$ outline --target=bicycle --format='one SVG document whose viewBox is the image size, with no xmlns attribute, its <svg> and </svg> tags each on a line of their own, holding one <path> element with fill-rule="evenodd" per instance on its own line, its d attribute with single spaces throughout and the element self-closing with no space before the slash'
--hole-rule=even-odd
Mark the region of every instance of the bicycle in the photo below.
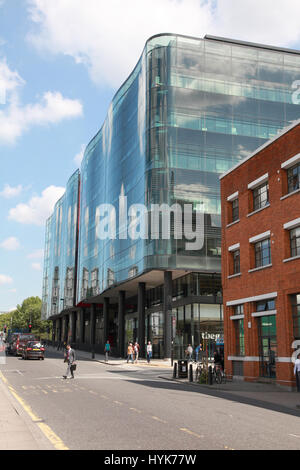
<svg viewBox="0 0 300 470">
<path fill-rule="evenodd" d="M 226 376 L 225 369 L 224 371 L 220 365 L 216 365 L 213 370 L 213 377 L 214 381 L 218 384 L 226 383 Z"/>
</svg>

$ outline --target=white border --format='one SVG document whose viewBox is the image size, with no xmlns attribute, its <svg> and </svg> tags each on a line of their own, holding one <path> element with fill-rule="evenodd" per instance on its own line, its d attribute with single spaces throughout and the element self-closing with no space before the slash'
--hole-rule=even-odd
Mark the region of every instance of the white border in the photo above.
<svg viewBox="0 0 300 470">
<path fill-rule="evenodd" d="M 259 241 L 261 241 L 270 237 L 271 235 L 271 231 L 267 231 L 267 232 L 262 233 L 253 237 L 249 238 L 249 243 L 255 243 Z"/>
<path fill-rule="evenodd" d="M 252 302 L 263 300 L 269 300 L 267 299 L 277 298 L 277 292 L 273 292 L 273 293 L 264 294 L 256 296 L 245 298 L 234 300 L 226 302 L 226 306 L 233 306 L 242 304 Z"/>
<path fill-rule="evenodd" d="M 288 169 L 293 166 L 300 162 L 300 153 L 298 153 L 298 154 L 286 161 L 281 164 L 281 168 L 284 169 Z"/>
<path fill-rule="evenodd" d="M 248 189 L 254 189 L 262 184 L 267 181 L 268 181 L 269 177 L 268 173 L 265 174 L 252 182 L 248 184 Z"/>
</svg>

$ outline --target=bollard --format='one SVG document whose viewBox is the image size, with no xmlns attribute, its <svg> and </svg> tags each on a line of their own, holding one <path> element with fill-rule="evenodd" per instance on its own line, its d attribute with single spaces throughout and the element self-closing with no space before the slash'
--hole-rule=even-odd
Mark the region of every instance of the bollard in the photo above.
<svg viewBox="0 0 300 470">
<path fill-rule="evenodd" d="M 193 382 L 193 367 L 191 363 L 190 365 L 190 369 L 189 378 L 189 382 Z"/>
<path fill-rule="evenodd" d="M 175 379 L 177 376 L 177 364 L 175 361 L 173 369 L 173 378 Z"/>
<path fill-rule="evenodd" d="M 93 346 L 92 348 L 92 359 L 96 358 L 95 357 L 95 351 Z"/>
<path fill-rule="evenodd" d="M 208 373 L 208 385 L 212 385 L 213 383 L 212 368 L 213 367 L 209 366 Z"/>
</svg>

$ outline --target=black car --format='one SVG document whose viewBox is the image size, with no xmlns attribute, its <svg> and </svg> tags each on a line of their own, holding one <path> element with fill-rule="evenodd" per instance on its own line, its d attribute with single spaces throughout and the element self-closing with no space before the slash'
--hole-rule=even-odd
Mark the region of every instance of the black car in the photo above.
<svg viewBox="0 0 300 470">
<path fill-rule="evenodd" d="M 22 351 L 22 359 L 26 360 L 31 359 L 40 359 L 44 360 L 45 351 L 44 347 L 40 341 L 28 341 L 25 348 Z"/>
</svg>

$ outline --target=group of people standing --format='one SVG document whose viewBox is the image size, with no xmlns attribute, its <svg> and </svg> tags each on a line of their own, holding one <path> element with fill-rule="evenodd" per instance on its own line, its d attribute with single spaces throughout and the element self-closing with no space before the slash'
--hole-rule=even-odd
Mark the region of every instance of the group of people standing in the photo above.
<svg viewBox="0 0 300 470">
<path fill-rule="evenodd" d="M 129 344 L 128 342 L 127 353 L 127 364 L 130 360 L 133 363 L 138 361 L 140 348 L 139 344 L 136 342 L 134 343 L 130 342 Z"/>
<path fill-rule="evenodd" d="M 140 346 L 138 342 L 130 342 L 128 343 L 127 352 L 127 362 L 128 364 L 130 360 L 133 363 L 137 363 L 139 358 L 140 350 Z M 149 364 L 152 357 L 152 345 L 150 341 L 148 341 L 147 348 L 146 347 L 147 357 L 147 361 Z M 107 341 L 104 348 L 105 357 L 105 361 L 108 362 L 108 358 L 111 351 L 111 347 L 109 342 L 107 339 Z"/>
<path fill-rule="evenodd" d="M 140 349 L 140 345 L 136 342 L 134 343 L 130 342 L 128 343 L 127 352 L 127 362 L 128 364 L 130 360 L 133 363 L 137 363 L 138 361 Z M 146 351 L 147 353 L 147 361 L 149 364 L 152 357 L 152 345 L 150 341 L 149 341 L 147 345 Z"/>
</svg>

